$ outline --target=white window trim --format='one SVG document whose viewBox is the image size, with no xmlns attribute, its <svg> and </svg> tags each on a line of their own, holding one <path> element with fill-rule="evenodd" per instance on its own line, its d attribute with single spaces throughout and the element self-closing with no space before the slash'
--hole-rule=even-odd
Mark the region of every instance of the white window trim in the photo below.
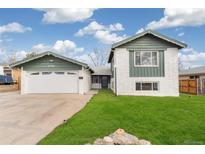
<svg viewBox="0 0 205 154">
<path fill-rule="evenodd" d="M 160 82 L 158 81 L 136 81 L 135 84 L 135 91 L 146 92 L 159 92 L 160 88 Z M 152 83 L 151 86 L 152 86 L 152 90 L 142 90 L 142 83 Z M 157 83 L 158 85 L 158 90 L 153 90 L 153 83 Z M 136 83 L 140 83 L 140 90 L 136 90 Z"/>
<path fill-rule="evenodd" d="M 159 67 L 159 51 L 153 50 L 149 50 L 145 51 L 139 50 L 141 51 L 134 51 L 134 67 Z M 140 54 L 140 63 L 141 61 L 141 57 L 142 59 L 141 53 L 144 52 L 151 52 L 151 57 L 152 57 L 152 53 L 155 52 L 157 53 L 157 65 L 136 65 L 136 60 L 135 62 L 136 58 L 136 52 L 139 52 Z M 150 59 L 152 60 L 152 58 Z M 152 61 L 150 62 L 152 63 Z"/>
</svg>

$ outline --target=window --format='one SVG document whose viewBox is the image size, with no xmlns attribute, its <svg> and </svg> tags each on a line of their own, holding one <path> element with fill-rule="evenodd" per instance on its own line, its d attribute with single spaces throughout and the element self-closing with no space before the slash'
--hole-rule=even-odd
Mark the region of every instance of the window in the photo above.
<svg viewBox="0 0 205 154">
<path fill-rule="evenodd" d="M 39 72 L 32 72 L 34 73 L 30 73 L 30 75 L 39 75 Z"/>
<path fill-rule="evenodd" d="M 158 84 L 159 83 L 155 82 L 153 84 L 153 90 L 156 91 L 158 90 Z"/>
<path fill-rule="evenodd" d="M 60 75 L 64 75 L 64 72 L 55 72 L 55 74 Z"/>
<path fill-rule="evenodd" d="M 136 51 L 135 54 L 135 59 L 134 63 L 135 61 L 135 66 L 157 66 L 158 64 L 158 52 L 156 51 Z"/>
<path fill-rule="evenodd" d="M 42 72 L 42 75 L 48 75 L 52 73 L 53 72 Z"/>
<path fill-rule="evenodd" d="M 158 91 L 158 82 L 136 82 L 136 91 Z"/>
<path fill-rule="evenodd" d="M 142 83 L 142 88 L 140 89 L 145 90 L 152 90 L 152 83 Z"/>
<path fill-rule="evenodd" d="M 136 90 L 141 90 L 141 83 L 136 83 Z"/>
<path fill-rule="evenodd" d="M 92 83 L 100 83 L 99 76 L 92 76 Z"/>
<path fill-rule="evenodd" d="M 67 72 L 68 75 L 72 75 L 77 74 L 72 72 Z"/>
</svg>

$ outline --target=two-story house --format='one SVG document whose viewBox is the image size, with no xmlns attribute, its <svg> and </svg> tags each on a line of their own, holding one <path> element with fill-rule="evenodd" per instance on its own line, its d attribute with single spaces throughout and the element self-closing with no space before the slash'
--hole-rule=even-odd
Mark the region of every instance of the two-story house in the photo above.
<svg viewBox="0 0 205 154">
<path fill-rule="evenodd" d="M 143 32 L 116 43 L 112 45 L 112 46 L 108 61 L 111 65 L 112 76 L 111 81 L 111 88 L 116 95 L 136 95 L 159 96 L 179 96 L 178 71 L 178 53 L 179 49 L 185 48 L 186 44 L 170 38 L 150 30 L 147 30 Z"/>
</svg>

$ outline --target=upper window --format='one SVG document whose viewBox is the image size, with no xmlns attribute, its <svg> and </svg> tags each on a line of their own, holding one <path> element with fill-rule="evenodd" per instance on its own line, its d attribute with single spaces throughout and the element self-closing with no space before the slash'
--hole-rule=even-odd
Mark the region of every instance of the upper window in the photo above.
<svg viewBox="0 0 205 154">
<path fill-rule="evenodd" d="M 135 61 L 135 66 L 157 66 L 158 64 L 158 52 L 156 51 L 136 51 L 135 54 L 135 59 L 134 63 Z"/>
</svg>

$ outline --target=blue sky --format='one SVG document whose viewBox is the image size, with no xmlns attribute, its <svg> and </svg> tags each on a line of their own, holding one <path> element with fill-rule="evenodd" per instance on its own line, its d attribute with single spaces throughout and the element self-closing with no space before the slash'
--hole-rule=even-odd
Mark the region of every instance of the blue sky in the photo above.
<svg viewBox="0 0 205 154">
<path fill-rule="evenodd" d="M 181 51 L 179 56 L 185 68 L 203 65 L 205 64 L 205 38 L 205 9 L 71 9 L 0 9 L 0 62 L 7 61 L 11 56 L 16 55 L 17 59 L 25 57 L 26 53 L 33 51 L 38 52 L 42 52 L 46 50 L 52 50 L 73 58 L 89 63 L 89 58 L 86 54 L 92 54 L 94 47 L 103 51 L 108 51 L 112 43 L 119 41 L 127 37 L 134 35 L 138 32 L 148 29 L 152 29 L 188 44 L 188 48 Z"/>
</svg>

